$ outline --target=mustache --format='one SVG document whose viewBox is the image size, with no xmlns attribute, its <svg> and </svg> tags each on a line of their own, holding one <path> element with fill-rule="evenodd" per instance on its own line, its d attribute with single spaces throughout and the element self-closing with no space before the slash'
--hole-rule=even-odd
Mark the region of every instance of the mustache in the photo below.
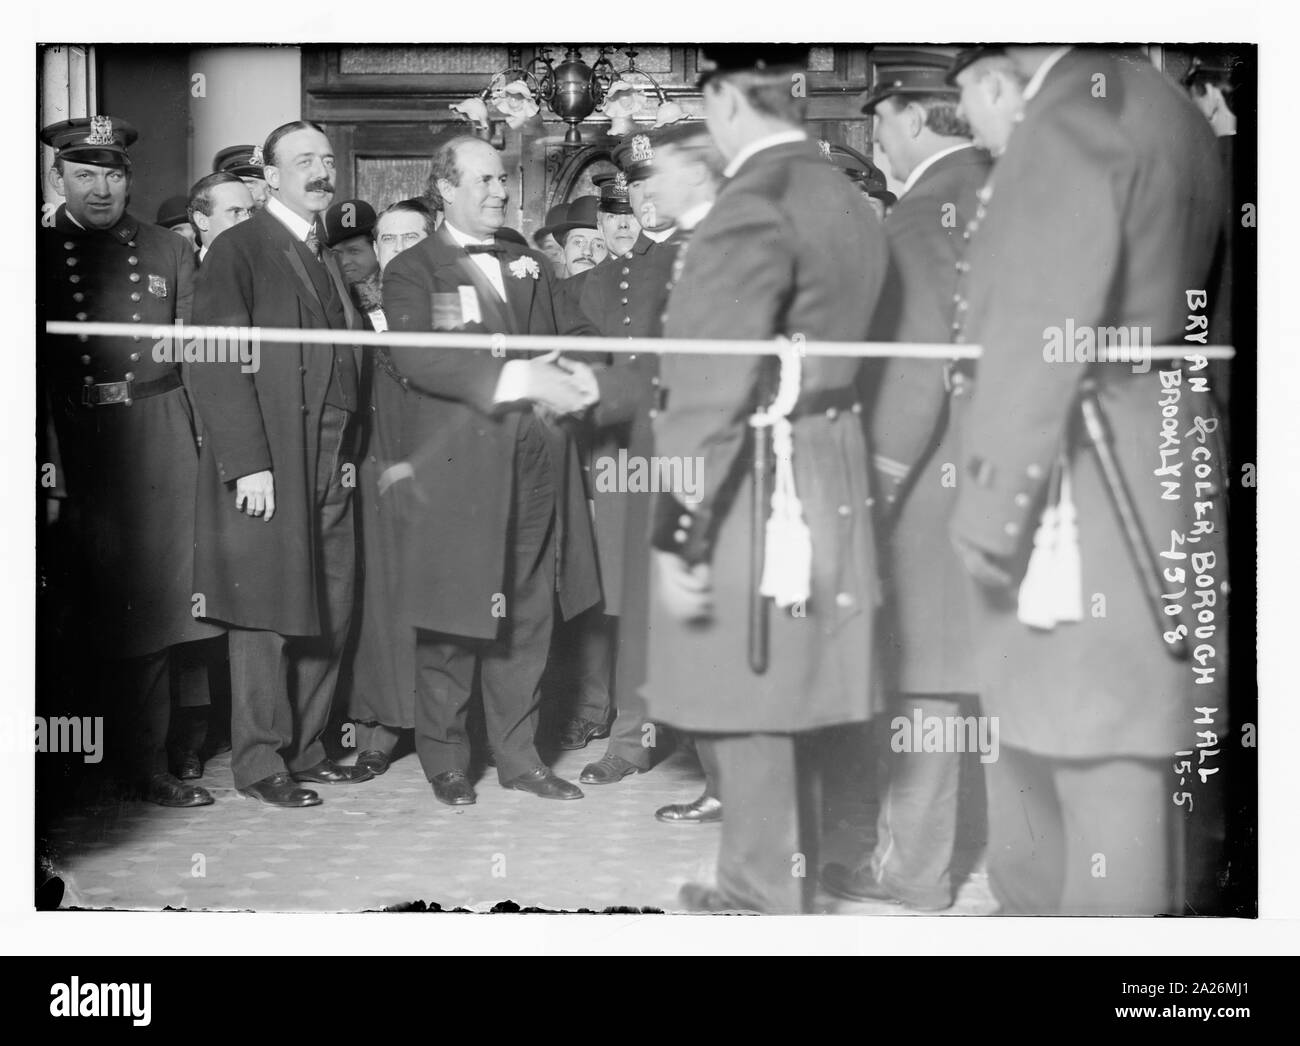
<svg viewBox="0 0 1300 1046">
<path fill-rule="evenodd" d="M 304 188 L 305 192 L 318 191 L 330 193 L 334 193 L 334 187 L 328 178 L 319 178 L 308 182 Z"/>
</svg>

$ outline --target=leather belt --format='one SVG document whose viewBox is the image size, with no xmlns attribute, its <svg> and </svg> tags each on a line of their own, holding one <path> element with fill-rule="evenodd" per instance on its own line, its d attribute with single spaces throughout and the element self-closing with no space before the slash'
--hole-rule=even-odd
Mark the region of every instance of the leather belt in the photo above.
<svg viewBox="0 0 1300 1046">
<path fill-rule="evenodd" d="M 83 386 L 81 400 L 83 406 L 104 406 L 118 404 L 129 406 L 135 401 L 168 392 L 183 385 L 178 371 L 172 370 L 159 379 L 143 382 L 132 380 L 96 384 Z"/>
<path fill-rule="evenodd" d="M 812 391 L 801 396 L 790 415 L 791 419 L 819 414 L 824 414 L 833 421 L 843 411 L 861 412 L 860 400 L 857 390 L 851 387 L 836 388 Z"/>
</svg>

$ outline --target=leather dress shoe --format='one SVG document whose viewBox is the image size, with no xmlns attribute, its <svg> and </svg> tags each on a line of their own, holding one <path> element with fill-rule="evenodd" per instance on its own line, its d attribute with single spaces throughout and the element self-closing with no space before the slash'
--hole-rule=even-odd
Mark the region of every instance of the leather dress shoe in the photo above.
<svg viewBox="0 0 1300 1046">
<path fill-rule="evenodd" d="M 372 779 L 374 772 L 364 765 L 349 767 L 339 766 L 327 758 L 312 767 L 292 774 L 293 780 L 315 784 L 342 784 L 363 782 Z"/>
<path fill-rule="evenodd" d="M 722 820 L 722 805 L 720 800 L 706 794 L 688 804 L 671 804 L 656 810 L 655 817 L 662 822 L 673 824 L 696 824 L 718 822 Z"/>
<path fill-rule="evenodd" d="M 874 874 L 869 866 L 855 870 L 838 863 L 829 863 L 821 870 L 820 883 L 829 894 L 852 901 L 877 901 L 898 904 L 902 902 L 876 881 Z"/>
<path fill-rule="evenodd" d="M 580 774 L 580 783 L 602 785 L 617 783 L 627 776 L 640 772 L 640 768 L 630 762 L 615 754 L 607 752 L 601 759 L 586 766 Z"/>
<path fill-rule="evenodd" d="M 573 717 L 561 727 L 559 734 L 559 747 L 564 750 L 578 750 L 584 748 L 594 739 L 609 737 L 609 728 L 607 724 L 595 722 L 581 717 Z"/>
<path fill-rule="evenodd" d="M 476 794 L 464 772 L 457 770 L 452 770 L 437 774 L 431 780 L 435 797 L 439 801 L 447 805 L 456 806 L 470 805 L 476 803 Z"/>
<path fill-rule="evenodd" d="M 203 775 L 203 767 L 198 753 L 194 751 L 187 751 L 178 754 L 173 762 L 173 773 L 176 778 L 183 781 L 200 779 Z"/>
<path fill-rule="evenodd" d="M 376 750 L 365 750 L 360 753 L 355 761 L 355 765 L 369 770 L 373 776 L 380 776 L 388 770 L 391 764 L 391 760 L 389 755 Z"/>
<path fill-rule="evenodd" d="M 554 774 L 548 767 L 540 766 L 503 784 L 504 788 L 526 791 L 543 798 L 561 800 L 574 800 L 583 798 L 583 793 L 578 787 Z"/>
<path fill-rule="evenodd" d="M 210 805 L 214 802 L 212 795 L 202 787 L 184 784 L 170 773 L 161 773 L 153 776 L 142 790 L 142 797 L 147 801 L 166 807 L 186 808 Z"/>
<path fill-rule="evenodd" d="M 319 805 L 322 801 L 317 793 L 309 789 L 298 787 L 290 774 L 286 770 L 273 774 L 254 783 L 245 788 L 238 789 L 241 795 L 275 806 L 289 808 L 300 808 Z"/>
<path fill-rule="evenodd" d="M 683 909 L 688 911 L 718 913 L 731 912 L 753 912 L 753 909 L 747 909 L 729 900 L 715 887 L 689 881 L 680 889 L 678 897 L 679 903 Z"/>
</svg>

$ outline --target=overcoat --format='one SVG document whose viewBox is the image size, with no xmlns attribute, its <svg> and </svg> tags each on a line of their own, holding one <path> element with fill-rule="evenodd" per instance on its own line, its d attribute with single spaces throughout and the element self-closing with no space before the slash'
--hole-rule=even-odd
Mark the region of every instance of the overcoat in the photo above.
<svg viewBox="0 0 1300 1046">
<path fill-rule="evenodd" d="M 869 718 L 878 706 L 871 679 L 874 616 L 880 596 L 867 478 L 869 464 L 861 414 L 852 405 L 859 360 L 806 357 L 793 426 L 793 471 L 812 541 L 811 596 L 802 607 L 770 611 L 770 659 L 762 675 L 752 671 L 747 654 L 750 577 L 750 415 L 758 397 L 763 358 L 665 354 L 660 364 L 666 404 L 655 420 L 656 455 L 702 463 L 701 500 L 660 499 L 672 514 L 667 533 L 703 550 L 712 567 L 714 616 L 708 625 L 681 624 L 664 610 L 653 567 L 648 693 L 651 718 L 696 731 L 789 732 Z M 801 335 L 808 340 L 864 340 L 886 274 L 885 234 L 861 194 L 806 141 L 771 146 L 749 157 L 722 187 L 713 206 L 685 246 L 682 268 L 669 299 L 666 337 L 763 339 Z"/>
<path fill-rule="evenodd" d="M 361 323 L 331 252 L 321 256 L 341 308 L 342 322 L 330 319 L 290 232 L 274 214 L 264 210 L 226 231 L 212 244 L 200 271 L 194 306 L 195 324 L 233 327 L 302 328 L 303 342 L 259 345 L 256 369 L 247 372 L 238 359 L 192 363 L 189 374 L 205 434 L 200 460 L 197 506 L 195 589 L 205 599 L 207 616 L 230 624 L 298 636 L 321 635 L 324 589 L 317 565 L 315 476 L 320 420 L 335 366 L 357 368 L 358 350 L 353 346 L 339 348 L 310 341 L 312 329 L 360 329 Z M 235 480 L 268 468 L 274 474 L 276 511 L 269 522 L 236 509 Z"/>
<path fill-rule="evenodd" d="M 175 644 L 218 635 L 221 629 L 193 615 L 194 493 L 199 455 L 194 412 L 187 390 L 179 384 L 181 366 L 170 342 L 156 341 L 150 328 L 188 319 L 194 291 L 194 254 L 179 236 L 126 213 L 110 231 L 80 229 L 62 205 L 38 237 L 42 278 L 37 312 L 42 319 L 137 323 L 143 332 L 139 338 L 48 337 L 41 333 L 38 372 L 58 442 L 59 487 L 66 492 L 84 559 L 79 566 L 92 619 L 89 639 L 101 657 L 141 657 Z M 160 381 L 175 384 L 165 391 L 92 407 L 83 402 L 86 387 L 129 380 L 137 392 Z"/>
<path fill-rule="evenodd" d="M 970 693 L 977 690 L 970 635 L 966 574 L 949 539 L 947 525 L 955 501 L 957 470 L 961 460 L 961 425 L 971 386 L 968 367 L 954 368 L 944 361 L 893 357 L 884 362 L 869 414 L 877 502 L 882 526 L 882 564 L 889 605 L 881 616 L 882 668 L 890 689 L 912 693 Z M 970 145 L 936 159 L 892 208 L 884 223 L 890 247 L 890 272 L 872 328 L 872 340 L 938 344 L 950 340 L 959 265 L 967 242 L 961 235 L 977 207 L 976 195 L 987 179 L 992 161 L 987 153 Z"/>
<path fill-rule="evenodd" d="M 1211 129 L 1190 101 L 1140 56 L 1128 60 L 1090 49 L 1073 49 L 1060 58 L 1029 101 L 970 226 L 969 270 L 958 290 L 959 337 L 985 348 L 963 436 L 963 461 L 952 528 L 955 536 L 1009 564 L 1020 582 L 1055 462 L 1064 450 L 1070 465 L 1082 567 L 1083 620 L 1042 630 L 1019 623 L 1015 590 L 976 588 L 974 626 L 985 711 L 1000 718 L 1001 742 L 1056 757 L 1165 756 L 1195 744 L 1196 706 L 1223 707 L 1226 666 L 1226 509 L 1213 440 L 1214 406 L 1209 392 L 1193 387 L 1207 373 L 1170 363 L 1102 364 L 1063 358 L 1053 347 L 1054 333 L 1092 328 L 1124 326 L 1150 337 L 1151 344 L 1182 345 L 1197 307 L 1223 227 L 1224 183 Z M 1094 453 L 1078 432 L 1076 399 L 1083 379 L 1096 378 L 1113 450 L 1161 572 L 1162 605 L 1182 612 L 1168 615 L 1160 632 L 1153 622 Z M 1178 622 L 1215 631 L 1198 641 L 1204 665 L 1172 658 L 1161 633 L 1176 630 Z M 1214 668 L 1212 683 L 1197 684 L 1197 667 Z"/>
</svg>

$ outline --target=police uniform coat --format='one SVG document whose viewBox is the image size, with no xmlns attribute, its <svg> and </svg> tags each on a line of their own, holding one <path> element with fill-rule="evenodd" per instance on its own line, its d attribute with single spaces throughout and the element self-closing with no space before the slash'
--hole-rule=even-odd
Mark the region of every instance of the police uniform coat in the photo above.
<svg viewBox="0 0 1300 1046">
<path fill-rule="evenodd" d="M 985 709 L 1000 718 L 1001 742 L 1055 758 L 1164 757 L 1195 742 L 1194 705 L 1221 705 L 1226 671 L 1224 504 L 1216 473 L 1198 495 L 1192 474 L 1196 419 L 1213 416 L 1209 394 L 1191 389 L 1192 372 L 1182 370 L 1175 429 L 1182 464 L 1178 500 L 1162 499 L 1160 454 L 1164 363 L 1137 374 L 1131 365 L 1047 362 L 1043 356 L 1046 327 L 1149 326 L 1153 345 L 1182 343 L 1190 289 L 1203 289 L 1223 220 L 1223 181 L 1211 129 L 1190 102 L 1146 62 L 1077 48 L 1059 59 L 1029 102 L 990 183 L 991 195 L 970 226 L 969 271 L 959 291 L 960 338 L 985 347 L 963 437 L 964 460 L 952 533 L 1023 573 L 1052 466 L 1067 435 L 1079 526 L 1084 619 L 1044 632 L 1017 621 L 1015 591 L 978 589 L 975 627 Z M 1097 377 L 1116 455 L 1171 595 L 1185 589 L 1182 618 L 1189 623 L 1195 583 L 1190 560 L 1160 558 L 1177 531 L 1188 539 L 1176 552 L 1214 552 L 1215 638 L 1198 641 L 1215 648 L 1216 684 L 1196 685 L 1195 664 L 1172 659 L 1155 628 L 1093 453 L 1071 430 L 1079 384 L 1085 376 Z M 1198 511 L 1215 531 L 1192 541 Z"/>
<path fill-rule="evenodd" d="M 662 498 L 656 516 L 669 508 L 668 533 L 685 547 L 703 542 L 712 565 L 714 617 L 705 627 L 678 622 L 652 597 L 647 698 L 652 718 L 694 731 L 791 732 L 869 718 L 877 708 L 871 683 L 874 613 L 880 596 L 867 487 L 868 460 L 861 415 L 850 408 L 860 361 L 809 357 L 803 361 L 802 395 L 794 424 L 793 469 L 812 537 L 812 593 L 801 615 L 770 609 L 770 665 L 761 676 L 750 669 L 747 657 L 750 535 L 749 418 L 754 405 L 762 358 L 667 355 L 660 362 L 667 403 L 654 422 L 656 455 L 703 458 L 703 499 L 693 506 Z M 888 255 L 884 234 L 862 195 L 806 141 L 771 146 L 750 157 L 722 187 L 713 206 L 685 246 L 682 270 L 668 302 L 666 337 L 766 339 L 802 335 L 809 341 L 864 339 L 884 279 Z M 840 406 L 818 408 L 831 395 Z"/>
<path fill-rule="evenodd" d="M 513 353 L 495 357 L 489 350 L 437 350 L 394 347 L 390 354 L 414 395 L 408 403 L 402 440 L 413 474 L 396 487 L 402 511 L 404 557 L 402 611 L 414 627 L 470 638 L 494 639 L 502 622 L 497 594 L 505 592 L 513 459 L 521 410 L 498 407 L 493 401 L 502 368 Z M 466 252 L 442 229 L 392 260 L 384 274 L 384 311 L 393 332 L 435 330 L 434 294 L 458 299 L 461 286 L 474 288 L 483 320 L 440 329 L 462 329 L 473 333 L 556 334 L 550 273 L 543 254 L 505 241 L 500 262 L 507 298 L 504 302 Z M 566 620 L 596 603 L 600 595 L 589 512 L 575 442 L 565 427 L 547 423 L 548 446 L 555 475 L 558 565 L 556 585 L 561 612 Z M 524 258 L 534 262 L 535 274 L 514 275 L 509 267 Z"/>
<path fill-rule="evenodd" d="M 881 637 L 887 682 L 896 692 L 933 694 L 970 693 L 977 690 L 970 636 L 966 573 L 949 539 L 947 526 L 956 497 L 956 471 L 961 461 L 961 425 L 971 386 L 965 372 L 941 361 L 893 357 L 885 361 L 869 414 L 877 503 L 882 521 L 883 567 L 890 608 L 882 616 Z M 966 242 L 961 236 L 977 205 L 976 195 L 987 179 L 993 161 L 987 152 L 967 145 L 936 160 L 898 201 L 884 222 L 890 249 L 890 272 L 872 328 L 872 340 L 938 344 L 950 340 L 958 273 Z"/>
<path fill-rule="evenodd" d="M 38 371 L 57 435 L 63 485 L 74 508 L 92 617 L 91 640 L 103 657 L 122 658 L 150 655 L 175 644 L 220 634 L 220 628 L 192 616 L 194 493 L 198 460 L 195 418 L 189 396 L 179 382 L 180 363 L 149 335 L 137 339 L 42 337 Z M 194 263 L 191 248 L 177 235 L 126 213 L 110 231 L 80 229 L 61 205 L 39 238 L 42 279 L 39 313 L 43 319 L 136 323 L 145 329 L 189 318 L 194 286 Z M 130 379 L 137 394 L 130 404 L 83 405 L 83 391 L 88 385 L 122 382 Z M 155 395 L 139 395 L 141 387 L 161 380 L 177 384 Z"/>
<path fill-rule="evenodd" d="M 331 326 L 291 232 L 273 213 L 264 210 L 222 233 L 209 249 L 199 274 L 194 311 L 195 324 L 303 329 L 303 342 L 261 345 L 258 371 L 246 374 L 239 363 L 194 363 L 189 374 L 205 431 L 198 488 L 195 587 L 205 598 L 208 617 L 245 628 L 267 630 L 290 636 L 321 635 L 324 588 L 317 571 L 315 475 L 320 419 L 336 366 L 357 367 L 357 349 L 312 343 L 309 332 Z M 276 511 L 270 523 L 235 508 L 235 480 L 268 468 L 274 475 Z M 332 255 L 326 250 L 321 259 L 341 303 L 343 329 L 359 329 L 362 324 Z"/>
</svg>

